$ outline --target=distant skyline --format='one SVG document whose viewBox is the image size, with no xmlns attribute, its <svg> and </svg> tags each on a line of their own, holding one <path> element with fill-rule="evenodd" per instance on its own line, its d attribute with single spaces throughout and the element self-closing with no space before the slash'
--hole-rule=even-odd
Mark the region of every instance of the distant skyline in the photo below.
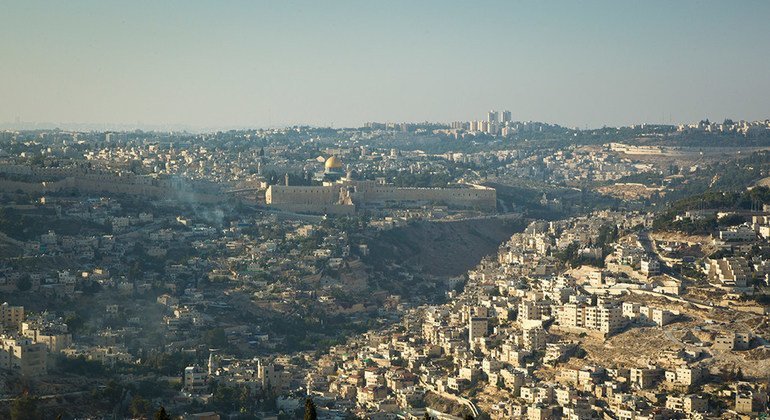
<svg viewBox="0 0 770 420">
<path fill-rule="evenodd" d="M 581 128 L 637 124 L 693 122 L 707 118 L 717 122 L 725 118 L 754 120 L 770 118 L 770 59 L 765 48 L 770 37 L 770 1 L 659 1 L 587 1 L 583 2 L 445 1 L 210 1 L 126 2 L 84 1 L 50 2 L 29 0 L 3 3 L 0 14 L 0 126 L 14 126 L 17 121 L 88 127 L 216 129 L 297 125 L 349 127 L 369 122 L 446 122 L 485 118 L 488 109 L 511 109 L 513 120 L 534 120 Z"/>
</svg>

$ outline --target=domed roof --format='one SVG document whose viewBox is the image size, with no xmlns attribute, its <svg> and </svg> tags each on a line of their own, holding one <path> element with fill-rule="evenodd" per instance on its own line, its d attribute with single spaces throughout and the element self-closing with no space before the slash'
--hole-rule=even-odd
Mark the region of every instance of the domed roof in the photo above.
<svg viewBox="0 0 770 420">
<path fill-rule="evenodd" d="M 330 169 L 341 169 L 343 165 L 342 164 L 341 160 L 339 159 L 335 156 L 331 156 L 326 160 L 325 165 L 325 169 L 329 170 Z"/>
</svg>

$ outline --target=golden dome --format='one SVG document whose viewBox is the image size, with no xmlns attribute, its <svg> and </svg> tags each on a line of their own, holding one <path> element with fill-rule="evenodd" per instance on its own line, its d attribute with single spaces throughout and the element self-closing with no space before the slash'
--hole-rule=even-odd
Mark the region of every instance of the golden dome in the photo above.
<svg viewBox="0 0 770 420">
<path fill-rule="evenodd" d="M 331 156 L 326 160 L 325 165 L 324 164 L 326 170 L 335 169 L 341 169 L 343 165 L 342 164 L 341 160 L 339 159 L 335 156 Z"/>
</svg>

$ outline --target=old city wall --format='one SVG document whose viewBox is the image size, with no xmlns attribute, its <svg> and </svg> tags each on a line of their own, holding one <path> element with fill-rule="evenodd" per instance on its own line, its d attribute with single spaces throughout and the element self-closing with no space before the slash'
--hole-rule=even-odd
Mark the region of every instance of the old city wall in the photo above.
<svg viewBox="0 0 770 420">
<path fill-rule="evenodd" d="M 265 198 L 268 205 L 288 204 L 297 205 L 327 205 L 337 204 L 339 200 L 339 186 L 329 187 L 331 186 L 290 186 L 272 185 L 267 189 Z"/>
<path fill-rule="evenodd" d="M 174 189 L 164 181 L 157 185 L 153 185 L 150 181 L 139 178 L 130 178 L 107 174 L 91 174 L 86 176 L 70 177 L 58 181 L 28 182 L 0 179 L 0 191 L 9 192 L 21 191 L 25 193 L 40 194 L 76 190 L 80 192 L 101 194 L 102 193 L 124 194 L 154 198 L 172 198 L 205 203 L 211 203 L 220 201 L 221 197 L 215 194 L 202 194 Z"/>
<path fill-rule="evenodd" d="M 489 211 L 494 211 L 496 207 L 496 194 L 494 189 L 488 188 L 402 188 L 391 186 L 362 184 L 357 187 L 356 200 L 364 204 L 381 203 L 390 201 L 443 203 L 451 207 L 461 208 L 478 209 Z"/>
</svg>

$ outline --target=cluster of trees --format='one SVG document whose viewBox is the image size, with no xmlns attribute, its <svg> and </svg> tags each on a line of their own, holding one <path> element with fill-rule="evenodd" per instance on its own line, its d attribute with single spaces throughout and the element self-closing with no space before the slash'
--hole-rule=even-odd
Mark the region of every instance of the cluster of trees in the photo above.
<svg viewBox="0 0 770 420">
<path fill-rule="evenodd" d="M 44 410 L 39 405 L 39 399 L 25 391 L 12 401 L 9 414 L 11 420 L 37 420 L 44 417 Z M 172 416 L 168 414 L 163 406 L 156 408 L 142 397 L 137 396 L 132 399 L 130 406 L 130 413 L 135 418 L 148 418 L 156 420 L 171 420 Z M 61 413 L 56 416 L 57 420 L 62 419 L 65 414 Z"/>
<path fill-rule="evenodd" d="M 657 230 L 664 230 L 677 231 L 690 234 L 707 234 L 712 232 L 720 226 L 732 226 L 745 222 L 745 217 L 738 215 L 730 216 L 717 219 L 713 216 L 702 219 L 692 220 L 688 219 L 682 220 L 675 220 L 676 216 L 689 210 L 708 209 L 735 210 L 748 210 L 754 208 L 761 208 L 765 204 L 770 204 L 770 188 L 764 186 L 740 191 L 707 191 L 701 194 L 678 200 L 671 205 L 668 210 L 661 214 L 654 220 L 653 227 Z"/>
<path fill-rule="evenodd" d="M 155 409 L 151 403 L 142 397 L 134 397 L 131 402 L 130 407 L 131 415 L 135 418 L 144 418 L 158 420 L 171 420 L 171 416 L 168 414 L 163 406 Z"/>
<path fill-rule="evenodd" d="M 573 267 L 577 267 L 585 264 L 600 267 L 604 267 L 604 258 L 612 252 L 612 244 L 619 238 L 619 231 L 616 225 L 605 224 L 601 226 L 597 235 L 596 241 L 589 243 L 589 246 L 601 248 L 602 250 L 601 258 L 593 258 L 580 253 L 581 245 L 577 242 L 573 242 L 563 249 L 554 253 L 555 257 Z"/>
<path fill-rule="evenodd" d="M 366 229 L 369 223 L 370 219 L 366 214 L 360 214 L 359 215 L 342 217 L 333 217 L 325 219 L 322 226 L 326 229 L 333 229 L 343 231 L 349 235 L 361 233 Z"/>
<path fill-rule="evenodd" d="M 673 203 L 670 207 L 672 211 L 681 211 L 702 208 L 710 209 L 714 208 L 725 209 L 742 209 L 746 210 L 750 209 L 754 206 L 765 204 L 770 204 L 770 188 L 762 186 L 749 190 L 741 189 L 737 191 L 723 190 L 710 190 L 703 193 L 679 200 Z"/>
<path fill-rule="evenodd" d="M 88 360 L 83 356 L 72 358 L 61 355 L 57 358 L 57 362 L 56 364 L 57 368 L 64 372 L 82 376 L 102 376 L 105 372 L 104 366 L 101 362 L 90 360 Z"/>
<path fill-rule="evenodd" d="M 54 215 L 42 210 L 37 209 L 32 212 L 23 212 L 13 208 L 5 207 L 0 207 L 0 231 L 12 238 L 23 241 L 38 239 L 40 235 L 46 233 L 50 230 L 53 230 L 59 234 L 70 235 L 82 234 L 86 230 L 91 230 L 100 233 L 109 233 L 109 227 L 95 223 L 72 219 L 59 219 Z"/>
<path fill-rule="evenodd" d="M 695 175 L 687 177 L 687 182 L 680 185 L 676 190 L 671 192 L 675 198 L 685 198 L 707 192 L 717 192 L 726 191 L 741 192 L 753 183 L 766 176 L 770 170 L 770 152 L 756 152 L 745 158 L 739 159 L 720 161 L 709 166 Z M 748 203 L 742 203 L 745 209 L 749 207 Z"/>
<path fill-rule="evenodd" d="M 676 231 L 688 234 L 707 234 L 714 231 L 718 226 L 717 222 L 715 217 L 696 220 L 687 219 L 678 221 L 673 219 L 674 216 L 670 219 L 664 215 L 655 219 L 653 226 L 655 230 L 670 231 Z"/>
<path fill-rule="evenodd" d="M 27 233 L 28 227 L 33 224 L 33 219 L 28 216 L 23 214 L 12 208 L 0 208 L 0 231 L 17 240 L 26 240 L 31 239 Z"/>
<path fill-rule="evenodd" d="M 142 362 L 143 367 L 159 374 L 168 375 L 179 375 L 184 369 L 186 367 L 197 362 L 196 357 L 195 356 L 180 352 L 169 353 L 163 352 L 144 355 L 146 356 L 142 357 L 143 364 Z"/>
<path fill-rule="evenodd" d="M 588 265 L 603 266 L 603 262 L 594 258 L 590 258 L 580 253 L 581 244 L 577 242 L 573 242 L 553 255 L 561 261 L 566 263 L 571 267 L 577 267 L 584 264 Z"/>
<path fill-rule="evenodd" d="M 691 173 L 687 172 L 685 177 L 664 179 L 667 175 L 682 172 L 676 165 L 671 165 L 666 171 L 637 174 L 622 178 L 619 182 L 638 182 L 648 185 L 667 185 L 668 187 L 665 195 L 650 200 L 668 204 L 674 201 L 699 196 L 705 192 L 720 193 L 724 191 L 741 192 L 758 180 L 770 174 L 770 152 L 755 152 L 748 156 L 736 159 L 726 159 L 701 166 L 698 171 Z"/>
<path fill-rule="evenodd" d="M 208 330 L 203 333 L 203 341 L 211 348 L 217 348 L 222 349 L 228 347 L 229 345 L 224 329 L 220 327 L 216 327 Z"/>
<path fill-rule="evenodd" d="M 762 146 L 770 144 L 770 135 L 765 134 L 754 136 L 745 136 L 739 133 L 735 133 L 699 132 L 692 132 L 682 133 L 678 138 L 677 143 L 682 146 L 699 147 L 739 147 Z"/>
<path fill-rule="evenodd" d="M 312 174 L 308 173 L 304 174 L 288 173 L 289 180 L 289 184 L 293 186 L 309 186 L 314 185 L 312 178 Z M 263 173 L 263 174 L 269 185 L 284 185 L 285 181 L 286 173 L 279 173 L 272 169 Z"/>
<path fill-rule="evenodd" d="M 225 412 L 231 412 L 244 410 L 248 408 L 251 402 L 251 400 L 248 388 L 237 388 L 224 385 L 219 385 L 214 387 L 212 395 L 212 402 L 215 407 Z"/>
<path fill-rule="evenodd" d="M 277 393 L 272 387 L 261 391 L 253 395 L 247 387 L 235 387 L 214 383 L 211 402 L 212 408 L 224 413 L 248 413 L 256 411 L 273 411 L 277 409 L 276 403 Z"/>
<path fill-rule="evenodd" d="M 38 408 L 38 399 L 26 392 L 25 392 L 12 401 L 10 412 L 10 416 L 12 420 L 34 420 L 38 419 L 40 414 Z"/>
</svg>

